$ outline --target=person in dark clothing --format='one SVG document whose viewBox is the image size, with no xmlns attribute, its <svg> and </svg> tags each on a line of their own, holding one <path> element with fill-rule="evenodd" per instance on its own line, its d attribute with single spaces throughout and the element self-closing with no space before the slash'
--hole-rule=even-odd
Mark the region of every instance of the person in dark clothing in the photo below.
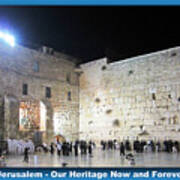
<svg viewBox="0 0 180 180">
<path fill-rule="evenodd" d="M 75 142 L 74 148 L 75 156 L 78 156 L 78 142 Z"/>
<path fill-rule="evenodd" d="M 157 150 L 157 152 L 160 152 L 161 148 L 161 145 L 159 141 L 158 140 L 156 144 Z"/>
<path fill-rule="evenodd" d="M 126 140 L 125 144 L 125 148 L 127 151 L 131 151 L 131 146 L 129 140 Z"/>
<path fill-rule="evenodd" d="M 104 151 L 106 148 L 106 141 L 102 141 L 102 150 Z"/>
<path fill-rule="evenodd" d="M 65 148 L 65 142 L 63 142 L 62 147 L 62 153 L 64 157 L 66 155 Z"/>
<path fill-rule="evenodd" d="M 50 148 L 50 152 L 53 156 L 54 152 L 54 147 L 53 143 L 51 143 Z"/>
<path fill-rule="evenodd" d="M 111 141 L 109 139 L 107 143 L 108 147 L 107 145 L 109 151 L 110 148 L 111 150 Z"/>
<path fill-rule="evenodd" d="M 173 147 L 174 143 L 172 142 L 174 141 L 170 140 L 168 142 L 168 152 L 170 152 L 171 154 Z"/>
<path fill-rule="evenodd" d="M 96 144 L 97 143 L 93 142 L 92 143 L 93 148 L 96 148 Z"/>
<path fill-rule="evenodd" d="M 155 145 L 153 140 L 151 140 L 150 143 L 151 148 L 152 152 L 155 152 Z"/>
<path fill-rule="evenodd" d="M 125 147 L 123 143 L 124 142 L 121 142 L 120 147 L 120 156 L 123 155 L 124 157 L 125 153 Z"/>
<path fill-rule="evenodd" d="M 104 141 L 104 146 L 103 147 L 105 151 L 107 148 L 107 143 L 108 142 Z"/>
<path fill-rule="evenodd" d="M 139 140 L 135 140 L 133 144 L 134 148 L 134 149 L 137 153 L 140 152 L 140 144 Z"/>
<path fill-rule="evenodd" d="M 101 140 L 101 144 L 103 152 L 106 148 L 106 141 Z"/>
<path fill-rule="evenodd" d="M 168 143 L 166 139 L 163 143 L 165 148 L 165 150 L 164 148 L 165 152 L 168 152 Z"/>
<path fill-rule="evenodd" d="M 86 156 L 87 152 L 87 147 L 88 149 L 87 143 L 88 142 L 84 141 L 84 153 Z"/>
<path fill-rule="evenodd" d="M 63 147 L 64 149 L 64 156 L 68 155 L 67 154 L 67 143 L 65 142 Z"/>
<path fill-rule="evenodd" d="M 84 150 L 83 141 L 80 141 L 80 147 L 81 155 L 84 154 Z"/>
<path fill-rule="evenodd" d="M 180 142 L 176 141 L 175 140 L 174 145 L 177 150 L 178 153 L 179 151 L 179 143 Z"/>
<path fill-rule="evenodd" d="M 24 151 L 24 162 L 27 162 L 28 164 L 29 160 L 29 153 L 28 155 L 29 151 L 29 148 L 26 147 Z"/>
<path fill-rule="evenodd" d="M 91 157 L 92 154 L 92 142 L 90 140 L 88 147 L 88 152 Z"/>
<path fill-rule="evenodd" d="M 137 144 L 135 140 L 133 143 L 133 150 L 136 151 L 137 151 Z"/>
<path fill-rule="evenodd" d="M 104 141 L 102 140 L 101 139 L 100 144 L 103 150 L 103 147 Z"/>
<path fill-rule="evenodd" d="M 110 140 L 110 148 L 112 151 L 113 147 L 113 142 L 114 141 Z"/>
<path fill-rule="evenodd" d="M 71 144 L 67 143 L 65 145 L 65 150 L 66 154 L 65 152 L 66 156 L 69 156 L 70 150 L 70 145 Z"/>
<path fill-rule="evenodd" d="M 72 142 L 70 142 L 69 150 L 71 154 L 72 152 Z"/>
</svg>

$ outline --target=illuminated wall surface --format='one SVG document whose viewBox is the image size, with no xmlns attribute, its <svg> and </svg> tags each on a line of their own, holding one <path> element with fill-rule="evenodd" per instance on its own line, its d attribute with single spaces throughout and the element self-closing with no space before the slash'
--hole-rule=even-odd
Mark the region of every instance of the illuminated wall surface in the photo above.
<svg viewBox="0 0 180 180">
<path fill-rule="evenodd" d="M 180 134 L 180 85 L 179 81 L 180 75 L 180 47 L 128 59 L 109 63 L 106 58 L 93 61 L 82 65 L 77 69 L 75 64 L 71 60 L 73 58 L 61 53 L 48 54 L 45 47 L 40 51 L 25 48 L 17 45 L 12 47 L 2 43 L 0 46 L 0 98 L 0 139 L 13 138 L 33 138 L 35 132 L 39 131 L 42 132 L 43 140 L 49 142 L 53 140 L 56 135 L 61 135 L 69 140 L 82 139 L 91 139 L 98 142 L 102 139 L 127 139 L 125 138 L 133 139 L 137 137 L 141 139 L 158 139 L 163 140 L 167 138 L 178 139 Z M 27 95 L 23 95 L 22 84 L 28 84 L 28 91 Z M 51 97 L 47 97 L 47 87 L 51 89 Z M 39 67 L 35 69 L 34 68 L 37 62 Z"/>
<path fill-rule="evenodd" d="M 98 141 L 102 138 L 106 140 L 111 139 L 125 139 L 129 136 L 129 139 L 134 139 L 138 136 L 141 139 L 156 139 L 163 140 L 167 138 L 179 139 L 180 131 L 180 80 L 180 47 L 175 48 L 150 54 L 127 59 L 111 63 L 108 63 L 106 58 L 91 62 L 81 65 L 83 73 L 80 77 L 80 138 L 96 139 Z"/>
</svg>

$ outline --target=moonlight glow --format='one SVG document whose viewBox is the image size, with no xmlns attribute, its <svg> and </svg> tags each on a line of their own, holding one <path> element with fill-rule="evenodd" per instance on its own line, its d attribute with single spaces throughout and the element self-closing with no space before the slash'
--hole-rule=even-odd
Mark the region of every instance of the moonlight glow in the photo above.
<svg viewBox="0 0 180 180">
<path fill-rule="evenodd" d="M 4 40 L 5 42 L 12 46 L 16 45 L 15 44 L 15 40 L 13 36 L 11 35 L 0 31 L 0 39 Z"/>
</svg>

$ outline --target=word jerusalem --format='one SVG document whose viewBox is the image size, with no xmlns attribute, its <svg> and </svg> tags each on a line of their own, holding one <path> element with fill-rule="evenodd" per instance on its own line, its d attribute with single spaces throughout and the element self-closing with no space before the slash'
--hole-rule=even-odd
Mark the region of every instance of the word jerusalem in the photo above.
<svg viewBox="0 0 180 180">
<path fill-rule="evenodd" d="M 43 173 L 41 172 L 31 172 L 27 170 L 28 171 L 18 172 L 6 172 L 0 171 L 0 178 L 29 178 L 27 179 L 32 178 L 43 178 Z"/>
</svg>

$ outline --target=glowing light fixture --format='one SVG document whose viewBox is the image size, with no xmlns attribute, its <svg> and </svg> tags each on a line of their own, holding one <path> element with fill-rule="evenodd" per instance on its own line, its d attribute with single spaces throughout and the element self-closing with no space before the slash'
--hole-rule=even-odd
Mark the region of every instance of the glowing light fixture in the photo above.
<svg viewBox="0 0 180 180">
<path fill-rule="evenodd" d="M 13 46 L 11 47 L 15 46 L 15 38 L 11 35 L 7 33 L 1 32 L 0 30 L 0 39 L 1 39 L 7 43 L 11 46 Z"/>
</svg>

